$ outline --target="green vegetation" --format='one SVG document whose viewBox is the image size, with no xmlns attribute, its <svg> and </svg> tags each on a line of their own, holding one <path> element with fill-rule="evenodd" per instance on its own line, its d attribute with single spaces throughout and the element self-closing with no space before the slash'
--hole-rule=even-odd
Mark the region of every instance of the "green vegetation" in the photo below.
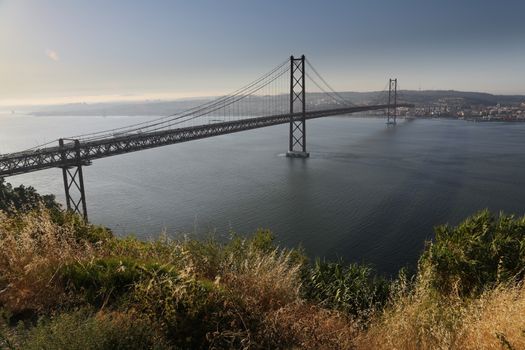
<svg viewBox="0 0 525 350">
<path fill-rule="evenodd" d="M 326 307 L 343 311 L 357 317 L 366 318 L 366 313 L 378 310 L 386 304 L 389 296 L 390 282 L 383 278 L 376 276 L 373 271 L 369 266 L 354 264 L 345 265 L 343 262 L 328 262 L 316 260 L 313 266 L 308 266 L 303 279 L 303 288 L 305 297 Z"/>
<path fill-rule="evenodd" d="M 465 220 L 458 227 L 440 226 L 435 229 L 435 242 L 429 244 L 420 260 L 420 269 L 428 272 L 432 277 L 432 286 L 442 292 L 448 293 L 455 289 L 462 295 L 478 294 L 496 285 L 510 281 L 523 281 L 525 270 L 525 217 L 517 218 L 502 213 L 496 218 L 487 211 L 483 211 Z"/>
<path fill-rule="evenodd" d="M 368 266 L 318 260 L 311 262 L 300 249 L 277 248 L 270 230 L 260 230 L 249 236 L 234 235 L 228 241 L 159 238 L 151 241 L 114 237 L 109 229 L 85 223 L 77 216 L 63 212 L 51 196 L 45 199 L 30 188 L 14 188 L 1 181 L 2 209 L 0 213 L 0 349 L 194 349 L 203 348 L 408 349 L 525 349 L 525 291 L 523 287 L 525 219 L 502 214 L 495 216 L 486 211 L 476 214 L 456 227 L 444 226 L 436 228 L 436 239 L 425 247 L 414 276 L 408 276 L 402 271 L 394 281 L 380 277 Z"/>
<path fill-rule="evenodd" d="M 5 182 L 5 179 L 0 177 L 0 210 L 9 213 L 13 213 L 23 211 L 28 211 L 36 209 L 40 206 L 43 206 L 51 210 L 60 210 L 60 205 L 55 200 L 54 195 L 41 195 L 32 187 L 26 187 L 22 185 L 17 187 L 13 188 L 11 184 Z"/>
</svg>

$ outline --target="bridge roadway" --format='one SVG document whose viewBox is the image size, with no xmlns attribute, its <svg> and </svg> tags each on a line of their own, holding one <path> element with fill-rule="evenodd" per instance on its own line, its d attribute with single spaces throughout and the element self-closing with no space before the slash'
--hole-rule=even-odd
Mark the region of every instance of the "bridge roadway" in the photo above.
<svg viewBox="0 0 525 350">
<path fill-rule="evenodd" d="M 0 157 L 0 177 L 10 176 L 57 167 L 63 167 L 83 165 L 89 165 L 92 160 L 183 142 L 253 129 L 288 123 L 300 120 L 303 116 L 302 112 L 297 113 L 276 115 L 261 117 L 248 118 L 240 120 L 158 131 L 128 134 L 94 141 L 72 142 L 65 143 L 63 147 L 56 146 L 2 155 Z M 312 119 L 336 115 L 384 109 L 388 108 L 388 105 L 372 105 L 322 110 L 318 111 L 309 111 L 305 113 L 305 119 Z M 413 107 L 413 104 L 397 104 L 397 107 Z"/>
</svg>

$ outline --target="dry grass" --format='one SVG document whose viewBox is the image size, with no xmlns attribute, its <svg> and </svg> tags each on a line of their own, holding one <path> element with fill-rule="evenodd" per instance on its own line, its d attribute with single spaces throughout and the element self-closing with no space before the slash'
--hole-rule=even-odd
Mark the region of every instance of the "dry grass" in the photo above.
<svg viewBox="0 0 525 350">
<path fill-rule="evenodd" d="M 300 302 L 290 304 L 267 315 L 264 324 L 267 337 L 278 339 L 281 344 L 292 344 L 293 348 L 308 349 L 355 349 L 355 343 L 359 330 L 358 325 L 343 313 Z"/>
<path fill-rule="evenodd" d="M 146 320 L 141 319 L 139 315 L 127 312 L 110 312 L 83 309 L 71 312 L 64 312 L 46 319 L 42 319 L 29 329 L 19 328 L 17 334 L 12 334 L 9 340 L 4 343 L 5 347 L 0 343 L 0 349 L 18 349 L 31 350 L 54 349 L 80 350 L 125 349 L 151 349 L 166 350 L 172 348 L 156 330 L 156 326 Z"/>
<path fill-rule="evenodd" d="M 67 225 L 60 226 L 53 223 L 47 211 L 37 211 L 14 217 L 0 211 L 0 273 L 1 279 L 0 304 L 15 313 L 27 309 L 39 310 L 52 304 L 56 304 L 63 292 L 53 280 L 58 269 L 66 262 L 88 256 L 92 250 L 88 243 L 78 241 L 74 235 L 74 227 Z"/>
<path fill-rule="evenodd" d="M 300 278 L 300 263 L 294 261 L 290 251 L 276 249 L 268 251 L 262 250 L 243 241 L 243 252 L 227 253 L 217 267 L 214 284 L 224 291 L 224 307 L 222 313 L 230 318 L 229 324 L 208 335 L 213 348 L 236 348 L 249 349 L 262 347 L 267 348 L 274 348 L 290 342 L 293 338 L 288 337 L 289 334 L 275 331 L 275 324 L 266 324 L 265 319 L 279 310 L 299 300 Z"/>
<path fill-rule="evenodd" d="M 463 319 L 462 326 L 458 331 L 459 335 L 456 347 L 458 349 L 472 350 L 477 349 L 525 349 L 525 289 L 523 285 L 515 287 L 500 287 L 486 293 L 472 303 L 469 308 L 469 311 Z"/>
<path fill-rule="evenodd" d="M 461 324 L 461 316 L 464 310 L 461 302 L 454 298 L 434 296 L 424 293 L 417 292 L 397 299 L 392 306 L 387 308 L 371 325 L 368 331 L 360 336 L 359 348 L 366 349 L 405 349 L 409 350 L 430 349 L 450 349 L 454 344 L 457 330 Z"/>
<path fill-rule="evenodd" d="M 107 240 L 100 250 L 100 255 L 107 256 L 120 256 L 134 259 L 138 261 L 161 261 L 165 264 L 175 264 L 182 265 L 182 248 L 180 242 L 174 240 L 170 238 L 163 232 L 160 236 L 155 239 L 142 240 L 132 237 L 125 237 L 112 240 Z"/>
<path fill-rule="evenodd" d="M 48 211 L 40 210 L 15 216 L 0 213 L 0 307 L 10 313 L 32 310 L 37 313 L 48 310 L 61 313 L 69 301 L 82 302 L 79 296 L 67 294 L 59 276 L 62 267 L 73 262 L 84 262 L 103 257 L 127 257 L 142 268 L 150 265 L 163 267 L 148 272 L 151 276 L 136 283 L 126 296 L 127 303 L 115 303 L 106 316 L 102 313 L 96 314 L 89 329 L 98 332 L 98 323 L 115 325 L 115 329 L 129 329 L 129 336 L 144 334 L 160 341 L 169 339 L 177 345 L 194 344 L 219 348 L 377 349 L 454 349 L 525 349 L 525 287 L 508 285 L 495 288 L 474 298 L 460 297 L 456 290 L 444 295 L 431 287 L 432 276 L 425 276 L 425 270 L 421 269 L 415 284 L 399 282 L 392 295 L 390 303 L 363 325 L 342 312 L 334 311 L 304 300 L 301 294 L 301 263 L 291 250 L 268 248 L 265 235 L 253 240 L 236 240 L 233 244 L 222 245 L 216 242 L 176 241 L 165 238 L 149 242 L 127 239 L 109 239 L 100 243 L 92 243 L 79 234 L 78 222 L 54 223 Z M 64 331 L 76 332 L 75 326 L 69 330 L 68 312 L 62 320 Z M 39 333 L 29 334 L 44 341 L 47 330 L 45 324 Z M 145 319 L 145 324 L 131 322 L 135 317 Z M 81 318 L 78 328 L 86 326 Z M 16 330 L 6 328 L 8 335 Z M 187 335 L 199 337 L 191 340 Z M 118 270 L 112 273 L 118 278 Z"/>
<path fill-rule="evenodd" d="M 441 296 L 434 294 L 423 288 L 416 288 L 415 292 L 401 296 L 374 321 L 368 331 L 360 335 L 358 343 L 360 349 L 453 349 L 461 350 L 496 349 L 505 349 L 510 350 L 525 349 L 525 289 L 522 285 L 517 287 L 501 286 L 483 294 L 479 298 L 462 300 L 455 295 Z"/>
<path fill-rule="evenodd" d="M 244 304 L 252 313 L 257 314 L 277 309 L 291 303 L 295 302 L 299 300 L 299 292 L 301 284 L 300 272 L 301 264 L 293 261 L 291 252 L 284 251 L 276 249 L 270 252 L 263 252 L 259 250 L 249 248 L 246 258 L 239 260 L 235 255 L 231 254 L 222 270 L 222 275 L 217 277 L 217 281 L 225 285 L 239 295 Z"/>
<path fill-rule="evenodd" d="M 358 330 L 354 322 L 343 313 L 326 309 L 304 302 L 300 296 L 301 278 L 300 273 L 301 265 L 290 251 L 276 249 L 268 251 L 247 247 L 246 255 L 241 258 L 235 254 L 231 254 L 220 269 L 221 275 L 216 279 L 216 283 L 226 288 L 237 302 L 232 306 L 245 329 L 239 329 L 235 335 L 229 330 L 225 330 L 224 334 L 214 334 L 215 339 L 223 339 L 234 336 L 238 337 L 238 347 L 247 349 L 256 348 L 344 349 L 350 349 Z M 247 326 L 255 321 L 256 327 L 251 329 Z"/>
</svg>

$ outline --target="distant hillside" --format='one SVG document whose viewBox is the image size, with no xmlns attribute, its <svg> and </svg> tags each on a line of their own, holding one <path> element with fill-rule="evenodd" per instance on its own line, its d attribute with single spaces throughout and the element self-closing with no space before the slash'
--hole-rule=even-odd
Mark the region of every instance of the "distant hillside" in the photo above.
<svg viewBox="0 0 525 350">
<path fill-rule="evenodd" d="M 31 114 L 39 116 L 53 115 L 58 116 L 107 116 L 116 115 L 121 116 L 158 115 L 167 115 L 180 112 L 199 105 L 212 99 L 194 99 L 171 101 L 151 101 L 129 102 L 99 103 L 82 103 L 41 107 L 37 107 Z M 466 92 L 450 90 L 426 90 L 422 91 L 408 90 L 400 90 L 398 94 L 398 101 L 412 103 L 419 105 L 434 105 L 446 103 L 453 103 L 457 105 L 481 105 L 486 106 L 495 105 L 499 103 L 503 105 L 516 105 L 525 102 L 525 95 L 496 95 L 478 92 Z M 355 104 L 370 104 L 385 103 L 388 92 L 342 92 L 338 94 L 345 99 Z M 317 108 L 324 107 L 328 108 L 337 106 L 322 93 L 307 93 L 308 104 Z M 263 97 L 251 97 L 249 102 L 248 113 L 258 114 L 266 108 L 268 100 Z M 287 98 L 283 98 L 283 112 L 287 107 Z"/>
<path fill-rule="evenodd" d="M 398 93 L 398 101 L 412 103 L 419 105 L 425 105 L 438 104 L 446 101 L 450 101 L 454 100 L 459 103 L 461 102 L 466 105 L 484 105 L 486 106 L 495 105 L 499 103 L 503 105 L 515 105 L 525 102 L 525 95 L 495 95 L 487 93 L 477 92 L 468 92 L 449 90 L 425 90 L 421 91 L 413 90 L 400 90 Z M 341 92 L 340 95 L 353 102 L 359 104 L 365 104 L 376 100 L 379 92 Z M 382 92 L 385 97 L 388 92 Z"/>
<path fill-rule="evenodd" d="M 416 104 L 426 104 L 437 103 L 444 99 L 462 99 L 466 105 L 482 105 L 487 106 L 499 104 L 506 105 L 516 105 L 525 102 L 525 96 L 521 95 L 496 95 L 478 92 L 465 92 L 450 90 L 434 91 L 430 90 L 426 91 L 417 91 L 410 90 L 406 91 L 401 91 L 400 96 Z"/>
</svg>

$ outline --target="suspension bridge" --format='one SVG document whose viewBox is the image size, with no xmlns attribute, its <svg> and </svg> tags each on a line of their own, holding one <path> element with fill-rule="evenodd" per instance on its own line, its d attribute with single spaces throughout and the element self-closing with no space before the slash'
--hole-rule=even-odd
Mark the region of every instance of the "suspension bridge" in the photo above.
<svg viewBox="0 0 525 350">
<path fill-rule="evenodd" d="M 113 129 L 61 138 L 20 152 L 0 155 L 0 178 L 52 168 L 61 168 L 63 178 L 67 209 L 80 214 L 87 220 L 87 206 L 82 167 L 90 165 L 97 159 L 204 138 L 282 124 L 289 124 L 289 139 L 287 156 L 305 158 L 309 156 L 306 147 L 306 120 L 331 116 L 378 110 L 386 110 L 387 125 L 395 125 L 398 107 L 415 107 L 410 103 L 398 103 L 397 86 L 397 79 L 390 79 L 386 90 L 373 101 L 365 105 L 356 105 L 334 90 L 303 55 L 297 59 L 293 56 L 259 78 L 228 95 L 218 98 L 181 112 L 135 124 Z M 306 90 L 307 81 L 315 86 L 320 92 L 308 93 L 308 101 Z"/>
</svg>

